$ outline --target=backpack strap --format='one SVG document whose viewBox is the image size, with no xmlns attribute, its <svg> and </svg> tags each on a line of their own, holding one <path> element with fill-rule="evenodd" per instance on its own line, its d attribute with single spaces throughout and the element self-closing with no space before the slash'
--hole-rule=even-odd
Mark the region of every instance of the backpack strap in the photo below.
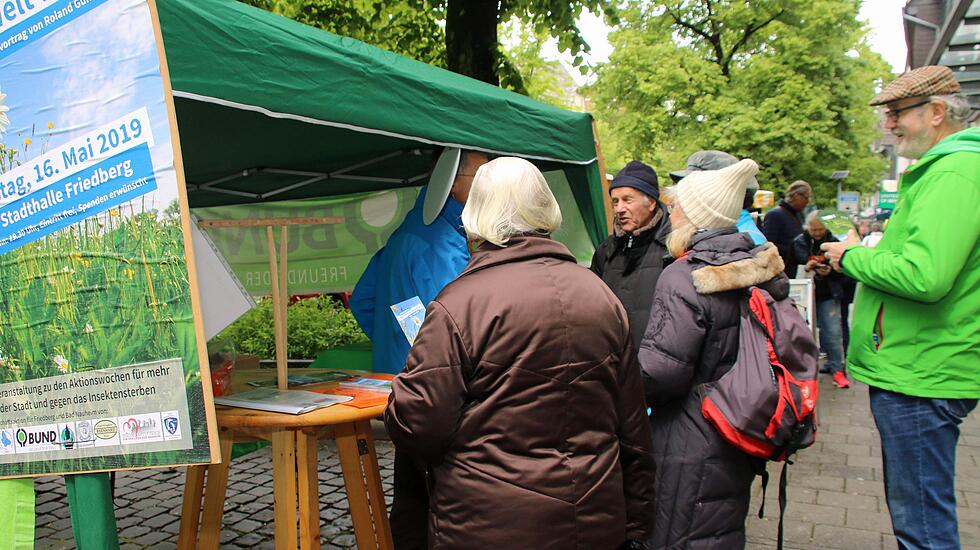
<svg viewBox="0 0 980 550">
<path fill-rule="evenodd" d="M 784 534 L 784 515 L 787 502 L 787 469 L 790 462 L 788 458 L 784 464 L 780 475 L 778 500 L 779 504 L 779 517 L 777 533 L 777 550 L 783 550 Z"/>
<path fill-rule="evenodd" d="M 761 520 L 764 516 L 765 506 L 766 493 L 769 479 L 769 474 L 767 470 L 763 470 L 760 475 L 762 479 L 761 481 L 762 491 L 762 499 L 758 513 L 758 516 Z"/>
</svg>

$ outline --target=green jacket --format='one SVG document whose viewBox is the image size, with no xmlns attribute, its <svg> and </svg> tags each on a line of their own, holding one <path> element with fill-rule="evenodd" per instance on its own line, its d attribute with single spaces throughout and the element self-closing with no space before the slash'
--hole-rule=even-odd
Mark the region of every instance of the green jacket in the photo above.
<svg viewBox="0 0 980 550">
<path fill-rule="evenodd" d="M 980 398 L 980 207 L 980 128 L 971 128 L 956 133 L 940 141 L 902 175 L 899 186 L 899 200 L 882 238 L 875 248 L 848 247 L 841 265 L 844 273 L 859 281 L 847 359 L 853 377 L 870 385 L 908 395 L 932 398 Z"/>
</svg>

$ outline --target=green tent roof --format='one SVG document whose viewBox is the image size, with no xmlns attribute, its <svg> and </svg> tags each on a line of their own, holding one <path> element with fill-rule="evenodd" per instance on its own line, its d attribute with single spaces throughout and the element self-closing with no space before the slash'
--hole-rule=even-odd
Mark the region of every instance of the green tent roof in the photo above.
<svg viewBox="0 0 980 550">
<path fill-rule="evenodd" d="M 159 0 L 157 4 L 174 95 L 189 197 L 192 206 L 209 206 L 307 198 L 424 184 L 437 147 L 451 145 L 528 158 L 545 170 L 564 169 L 593 243 L 605 237 L 605 218 L 590 115 L 556 108 L 514 93 L 230 0 Z"/>
</svg>

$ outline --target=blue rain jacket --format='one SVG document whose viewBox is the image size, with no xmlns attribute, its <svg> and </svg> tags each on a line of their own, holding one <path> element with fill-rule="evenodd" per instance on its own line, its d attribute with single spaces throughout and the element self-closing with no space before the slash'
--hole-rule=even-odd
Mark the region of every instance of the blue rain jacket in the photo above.
<svg viewBox="0 0 980 550">
<path fill-rule="evenodd" d="M 372 371 L 397 374 L 403 369 L 410 346 L 391 309 L 392 305 L 417 296 L 426 307 L 447 284 L 463 271 L 470 258 L 461 218 L 463 205 L 450 196 L 439 217 L 428 227 L 421 220 L 426 189 L 423 189 L 415 204 L 381 250 L 373 256 L 354 290 L 350 303 L 351 310 L 360 327 L 373 342 Z"/>
<path fill-rule="evenodd" d="M 737 230 L 740 232 L 744 232 L 749 234 L 755 244 L 759 245 L 767 242 L 766 238 L 756 224 L 748 210 L 743 209 L 737 223 Z"/>
</svg>

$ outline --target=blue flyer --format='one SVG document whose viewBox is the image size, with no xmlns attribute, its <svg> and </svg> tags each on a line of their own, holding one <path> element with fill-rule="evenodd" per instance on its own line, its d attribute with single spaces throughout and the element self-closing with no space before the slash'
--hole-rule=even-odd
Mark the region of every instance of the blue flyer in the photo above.
<svg viewBox="0 0 980 550">
<path fill-rule="evenodd" d="M 425 307 L 417 295 L 409 299 L 391 306 L 391 308 L 399 325 L 404 333 L 410 345 L 413 345 L 416 337 L 424 320 L 425 314 Z"/>
</svg>

